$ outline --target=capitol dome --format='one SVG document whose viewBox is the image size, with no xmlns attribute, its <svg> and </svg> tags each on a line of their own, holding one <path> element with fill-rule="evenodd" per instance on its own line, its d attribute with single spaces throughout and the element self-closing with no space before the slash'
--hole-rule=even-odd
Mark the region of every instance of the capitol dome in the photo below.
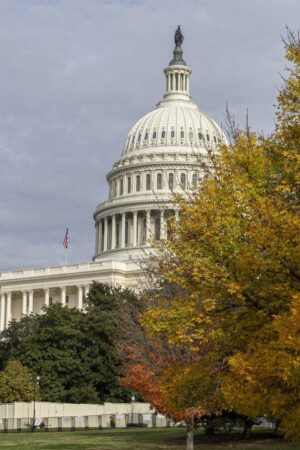
<svg viewBox="0 0 300 450">
<path fill-rule="evenodd" d="M 122 158 L 135 152 L 139 153 L 148 150 L 152 151 L 155 149 L 162 150 L 167 146 L 180 148 L 184 146 L 190 150 L 192 147 L 199 148 L 215 147 L 224 140 L 224 134 L 214 120 L 200 110 L 191 100 L 187 101 L 178 100 L 174 100 L 167 102 L 164 101 L 159 104 L 157 109 L 147 114 L 138 121 L 131 129 L 127 137 L 122 154 Z"/>
<path fill-rule="evenodd" d="M 166 90 L 162 100 L 156 105 L 156 109 L 142 117 L 131 129 L 126 139 L 121 156 L 107 175 L 109 187 L 109 199 L 97 206 L 94 216 L 96 235 L 94 260 L 111 259 L 126 259 L 140 255 L 142 251 L 151 249 L 151 241 L 166 238 L 166 221 L 169 216 L 178 214 L 172 199 L 173 192 L 186 193 L 200 182 L 204 175 L 202 166 L 199 162 L 209 165 L 208 154 L 216 151 L 219 144 L 226 142 L 226 138 L 220 127 L 192 101 L 189 91 L 189 80 L 192 72 L 183 59 L 182 45 L 183 37 L 179 26 L 175 34 L 175 46 L 172 60 L 164 70 L 166 81 Z"/>
</svg>

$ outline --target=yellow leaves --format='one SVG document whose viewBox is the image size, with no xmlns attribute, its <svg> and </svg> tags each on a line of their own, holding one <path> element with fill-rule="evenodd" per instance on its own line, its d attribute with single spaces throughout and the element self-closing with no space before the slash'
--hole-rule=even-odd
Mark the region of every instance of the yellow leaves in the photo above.
<svg viewBox="0 0 300 450">
<path fill-rule="evenodd" d="M 221 330 L 212 330 L 211 324 L 212 324 L 211 318 L 199 310 L 197 301 L 186 298 L 180 299 L 174 298 L 166 305 L 162 302 L 154 307 L 148 308 L 141 318 L 141 323 L 151 337 L 163 337 L 169 345 L 177 347 L 183 347 L 192 351 L 197 351 L 200 345 L 207 342 L 212 339 L 220 339 L 222 335 Z"/>
</svg>

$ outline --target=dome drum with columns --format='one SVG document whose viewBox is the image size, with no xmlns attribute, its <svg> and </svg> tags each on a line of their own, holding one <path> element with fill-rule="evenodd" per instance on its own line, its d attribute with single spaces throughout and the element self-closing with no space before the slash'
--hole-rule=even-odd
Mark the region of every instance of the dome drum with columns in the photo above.
<svg viewBox="0 0 300 450">
<path fill-rule="evenodd" d="M 165 224 L 168 216 L 178 214 L 172 201 L 172 192 L 185 193 L 203 177 L 200 161 L 206 165 L 206 172 L 210 165 L 209 153 L 215 151 L 219 143 L 225 141 L 224 134 L 218 125 L 208 116 L 202 112 L 192 100 L 189 91 L 191 71 L 183 59 L 182 48 L 183 36 L 179 26 L 175 34 L 175 46 L 172 60 L 164 71 L 166 82 L 166 89 L 162 100 L 157 104 L 156 109 L 143 117 L 133 126 L 128 135 L 121 156 L 107 176 L 109 187 L 109 199 L 98 206 L 94 214 L 96 232 L 94 261 L 88 263 L 10 271 L 0 273 L 0 331 L 7 327 L 11 319 L 19 319 L 25 315 L 42 313 L 44 307 L 56 302 L 68 307 L 84 308 L 84 298 L 93 280 L 134 289 L 138 289 L 144 283 L 142 270 L 135 260 L 151 250 L 151 241 L 167 238 Z"/>
<path fill-rule="evenodd" d="M 199 158 L 204 159 L 208 157 L 208 152 L 216 149 L 218 144 L 225 140 L 222 130 L 210 117 L 203 113 L 191 99 L 189 92 L 190 69 L 182 58 L 181 42 L 184 40 L 179 26 L 175 35 L 175 47 L 172 60 L 164 72 L 166 79 L 166 90 L 162 100 L 157 105 L 156 109 L 142 117 L 132 128 L 127 137 L 120 160 L 116 162 L 107 176 L 109 187 L 109 199 L 98 206 L 94 214 L 96 230 L 96 239 L 94 260 L 109 258 L 125 259 L 131 256 L 140 256 L 142 248 L 149 248 L 149 239 L 164 239 L 166 234 L 165 227 L 166 216 L 176 213 L 171 198 L 173 192 L 184 192 L 196 184 L 203 174 L 199 169 Z"/>
</svg>

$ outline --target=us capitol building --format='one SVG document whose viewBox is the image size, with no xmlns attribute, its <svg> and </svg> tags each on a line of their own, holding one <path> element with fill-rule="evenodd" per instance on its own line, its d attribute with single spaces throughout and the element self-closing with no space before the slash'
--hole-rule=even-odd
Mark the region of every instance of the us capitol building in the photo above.
<svg viewBox="0 0 300 450">
<path fill-rule="evenodd" d="M 12 318 L 17 319 L 32 313 L 40 313 L 44 305 L 61 302 L 64 306 L 82 308 L 84 298 L 93 280 L 136 289 L 141 285 L 142 271 L 136 261 L 151 251 L 151 241 L 166 239 L 165 221 L 169 215 L 179 215 L 172 201 L 172 192 L 186 192 L 204 176 L 199 163 L 199 157 L 203 162 L 208 156 L 208 151 L 214 151 L 219 143 L 226 141 L 224 134 L 214 120 L 201 111 L 192 100 L 189 92 L 190 78 L 192 72 L 183 59 L 182 45 L 183 37 L 179 26 L 175 34 L 175 46 L 172 59 L 164 71 L 166 87 L 162 100 L 156 105 L 156 109 L 142 117 L 131 129 L 126 139 L 120 159 L 113 166 L 107 177 L 109 188 L 108 200 L 98 205 L 94 213 L 95 227 L 95 252 L 92 263 L 9 271 L 0 273 L 0 291 L 1 295 L 0 318 L 0 331 L 7 327 Z"/>
</svg>

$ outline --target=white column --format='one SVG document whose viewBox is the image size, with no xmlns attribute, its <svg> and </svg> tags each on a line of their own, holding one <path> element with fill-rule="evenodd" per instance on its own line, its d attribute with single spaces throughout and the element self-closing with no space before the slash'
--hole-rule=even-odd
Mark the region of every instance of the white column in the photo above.
<svg viewBox="0 0 300 450">
<path fill-rule="evenodd" d="M 5 326 L 5 295 L 3 292 L 1 295 L 0 316 L 0 331 L 3 331 Z"/>
<path fill-rule="evenodd" d="M 122 213 L 121 228 L 121 247 L 124 248 L 125 248 L 125 241 L 126 221 L 126 213 Z"/>
<path fill-rule="evenodd" d="M 84 295 L 86 298 L 89 292 L 89 285 L 85 285 L 84 288 Z"/>
<path fill-rule="evenodd" d="M 102 220 L 100 220 L 99 223 L 99 231 L 98 240 L 99 238 L 98 245 L 98 252 L 101 253 L 102 251 L 102 241 L 103 225 Z"/>
<path fill-rule="evenodd" d="M 7 293 L 6 311 L 6 328 L 7 328 L 11 320 L 12 315 L 11 310 L 11 299 L 12 293 L 10 292 Z"/>
<path fill-rule="evenodd" d="M 138 213 L 139 212 L 135 211 L 133 213 L 133 247 L 136 247 L 137 245 L 137 217 Z"/>
<path fill-rule="evenodd" d="M 160 239 L 166 239 L 166 225 L 164 213 L 164 210 L 162 210 L 160 214 Z"/>
<path fill-rule="evenodd" d="M 44 305 L 47 307 L 49 307 L 50 299 L 50 295 L 49 288 L 45 288 L 47 289 L 44 289 L 44 297 L 45 295 L 44 301 Z"/>
<path fill-rule="evenodd" d="M 81 310 L 83 306 L 83 287 L 81 286 L 77 286 L 78 294 L 77 292 L 78 297 L 78 301 L 77 306 L 79 310 Z"/>
<path fill-rule="evenodd" d="M 27 291 L 22 291 L 22 315 L 26 315 L 27 313 Z"/>
<path fill-rule="evenodd" d="M 107 247 L 108 241 L 107 243 L 108 239 L 108 221 L 107 217 L 105 217 L 104 222 L 104 243 L 103 250 L 104 252 L 107 251 L 108 245 Z"/>
<path fill-rule="evenodd" d="M 116 214 L 112 215 L 112 219 L 111 242 L 111 248 L 114 249 L 115 249 L 116 245 Z"/>
<path fill-rule="evenodd" d="M 99 225 L 98 221 L 95 225 L 95 254 L 98 254 L 99 252 Z"/>
<path fill-rule="evenodd" d="M 28 314 L 31 314 L 33 311 L 33 290 L 30 290 L 29 293 L 29 299 Z"/>
<path fill-rule="evenodd" d="M 146 242 L 148 242 L 149 241 L 151 237 L 150 222 L 150 216 L 151 212 L 152 211 L 148 210 L 146 212 Z"/>
<path fill-rule="evenodd" d="M 67 287 L 63 286 L 61 288 L 61 300 L 62 306 L 65 306 L 66 304 L 66 288 Z"/>
<path fill-rule="evenodd" d="M 177 223 L 179 220 L 179 212 L 176 208 L 175 213 L 175 219 Z"/>
</svg>

